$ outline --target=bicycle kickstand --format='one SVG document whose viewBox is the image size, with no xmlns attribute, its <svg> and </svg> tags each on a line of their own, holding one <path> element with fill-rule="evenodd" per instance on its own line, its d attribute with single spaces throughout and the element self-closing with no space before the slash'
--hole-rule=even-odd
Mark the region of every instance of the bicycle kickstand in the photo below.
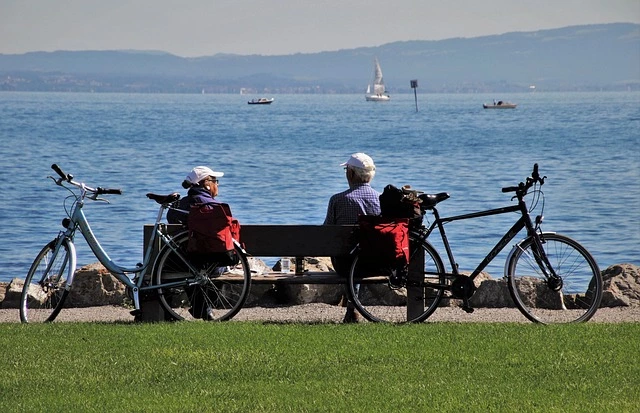
<svg viewBox="0 0 640 413">
<path fill-rule="evenodd" d="M 139 290 L 139 288 L 135 287 L 132 290 L 132 292 L 134 304 L 135 309 L 130 312 L 131 315 L 136 317 L 141 315 L 142 311 L 140 307 Z"/>
<path fill-rule="evenodd" d="M 469 301 L 470 300 L 466 297 L 463 298 L 463 303 L 461 307 L 464 311 L 470 314 L 474 312 L 474 308 L 470 306 Z"/>
</svg>

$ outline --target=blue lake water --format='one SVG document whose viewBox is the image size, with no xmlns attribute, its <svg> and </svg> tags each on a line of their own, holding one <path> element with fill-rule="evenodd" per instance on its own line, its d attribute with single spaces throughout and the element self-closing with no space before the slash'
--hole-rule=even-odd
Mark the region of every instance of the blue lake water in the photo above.
<svg viewBox="0 0 640 413">
<path fill-rule="evenodd" d="M 372 184 L 379 192 L 386 184 L 409 185 L 428 192 L 449 192 L 452 198 L 441 204 L 440 213 L 445 216 L 510 205 L 510 196 L 501 192 L 503 186 L 515 185 L 529 175 L 535 162 L 546 179 L 543 229 L 563 233 L 578 240 L 590 250 L 602 269 L 615 263 L 640 263 L 640 93 L 537 93 L 494 96 L 478 94 L 418 95 L 419 112 L 415 110 L 414 95 L 397 95 L 387 103 L 365 102 L 362 95 L 276 95 L 273 105 L 246 105 L 247 95 L 156 95 L 44 93 L 20 93 L 0 92 L 0 175 L 3 187 L 0 199 L 0 218 L 5 230 L 0 242 L 0 282 L 25 275 L 35 255 L 59 231 L 66 191 L 47 180 L 52 162 L 91 186 L 122 188 L 124 195 L 108 197 L 110 204 L 91 202 L 84 208 L 95 232 L 113 260 L 130 267 L 142 259 L 142 225 L 153 221 L 157 212 L 156 204 L 145 197 L 146 192 L 168 193 L 182 190 L 180 183 L 192 167 L 201 164 L 226 172 L 220 183 L 220 199 L 230 204 L 234 214 L 243 224 L 322 224 L 329 196 L 347 186 L 340 165 L 353 152 L 364 151 L 375 159 L 378 172 Z M 472 270 L 517 217 L 508 215 L 451 223 L 446 228 L 461 270 Z M 516 110 L 482 110 L 482 104 L 497 98 L 518 102 Z M 77 239 L 79 266 L 96 261 L 83 240 Z M 493 276 L 502 276 L 505 250 L 488 269 Z"/>
</svg>

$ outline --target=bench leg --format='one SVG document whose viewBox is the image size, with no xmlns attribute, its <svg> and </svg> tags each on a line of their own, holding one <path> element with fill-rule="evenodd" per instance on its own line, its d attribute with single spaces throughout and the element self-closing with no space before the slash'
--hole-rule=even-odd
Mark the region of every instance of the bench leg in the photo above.
<svg viewBox="0 0 640 413">
<path fill-rule="evenodd" d="M 140 303 L 141 314 L 138 316 L 136 316 L 136 321 L 145 322 L 154 322 L 165 321 L 165 313 L 164 309 L 157 299 L 153 299 L 151 300 L 142 300 Z"/>
<path fill-rule="evenodd" d="M 424 304 L 424 287 L 419 286 L 407 287 L 407 319 L 409 320 L 414 319 L 422 315 L 425 311 Z M 421 285 L 424 277 L 424 252 L 422 248 L 420 248 L 412 255 L 408 270 L 408 281 L 414 281 L 417 285 Z"/>
</svg>

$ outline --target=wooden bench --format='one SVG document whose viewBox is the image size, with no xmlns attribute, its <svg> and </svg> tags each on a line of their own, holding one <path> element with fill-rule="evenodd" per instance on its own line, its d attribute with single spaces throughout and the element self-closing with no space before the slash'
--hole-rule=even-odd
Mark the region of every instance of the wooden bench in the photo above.
<svg viewBox="0 0 640 413">
<path fill-rule="evenodd" d="M 357 242 L 353 235 L 354 226 L 328 225 L 243 225 L 241 231 L 241 240 L 249 257 L 327 257 L 347 255 L 351 252 Z M 272 272 L 252 279 L 252 283 L 270 283 L 274 281 L 296 283 L 344 283 L 344 278 L 340 277 L 334 272 L 317 272 L 307 271 L 303 274 Z M 146 249 L 152 234 L 153 225 L 144 225 L 144 251 Z M 174 235 L 184 230 L 181 225 L 167 225 L 167 232 Z M 160 241 L 158 240 L 152 252 L 152 263 L 159 251 Z"/>
<path fill-rule="evenodd" d="M 241 240 L 249 257 L 293 257 L 297 258 L 308 257 L 326 257 L 348 255 L 354 247 L 356 242 L 353 235 L 354 226 L 324 225 L 242 225 L 241 234 Z M 346 278 L 338 276 L 335 272 L 328 272 L 306 271 L 302 274 L 297 274 L 293 271 L 288 274 L 277 272 L 270 272 L 252 278 L 252 284 L 342 284 L 346 282 Z M 154 299 L 141 301 L 142 321 L 156 321 L 164 319 L 164 312 L 158 301 Z M 144 252 L 152 236 L 153 225 L 144 225 Z M 185 229 L 180 225 L 170 224 L 166 225 L 168 234 L 177 234 Z M 155 260 L 161 244 L 157 239 L 152 252 L 151 261 Z"/>
<path fill-rule="evenodd" d="M 328 225 L 242 225 L 241 232 L 241 240 L 249 257 L 327 257 L 347 255 L 351 252 L 357 243 L 354 233 L 354 226 Z M 306 271 L 300 275 L 293 272 L 287 274 L 272 272 L 251 278 L 253 284 L 346 284 L 346 278 L 338 276 L 336 272 L 328 272 Z M 143 312 L 142 321 L 155 321 L 164 319 L 164 312 L 157 300 L 141 302 Z M 144 245 L 145 251 L 152 234 L 153 225 L 144 225 Z M 167 225 L 168 234 L 175 234 L 185 229 L 180 225 Z M 157 242 L 152 253 L 152 263 L 160 248 L 160 241 Z M 381 282 L 375 276 L 362 281 L 365 283 L 372 282 Z M 408 271 L 421 274 L 423 268 L 411 270 L 412 265 Z M 420 311 L 419 307 L 414 311 Z"/>
</svg>

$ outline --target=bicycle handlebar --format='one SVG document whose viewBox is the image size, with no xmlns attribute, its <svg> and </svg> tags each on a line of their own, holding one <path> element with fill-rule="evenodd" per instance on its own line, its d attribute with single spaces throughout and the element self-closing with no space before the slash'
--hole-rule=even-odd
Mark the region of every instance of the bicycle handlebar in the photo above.
<svg viewBox="0 0 640 413">
<path fill-rule="evenodd" d="M 96 193 L 97 195 L 104 194 L 112 194 L 121 195 L 122 193 L 123 192 L 119 189 L 115 189 L 103 188 L 100 187 L 96 188 Z"/>
<path fill-rule="evenodd" d="M 69 174 L 65 174 L 57 164 L 52 164 L 51 167 L 61 178 L 69 182 L 71 182 L 73 178 L 73 176 Z"/>
<path fill-rule="evenodd" d="M 518 195 L 525 195 L 530 187 L 531 188 L 534 184 L 538 183 L 542 186 L 547 176 L 540 177 L 538 169 L 538 164 L 535 162 L 531 176 L 526 178 L 525 182 L 520 182 L 518 186 L 513 186 L 501 188 L 503 193 L 512 192 L 517 192 Z"/>
<path fill-rule="evenodd" d="M 112 194 L 121 195 L 122 193 L 121 189 L 114 189 L 98 187 L 94 189 L 83 184 L 73 181 L 73 175 L 64 173 L 60 167 L 56 164 L 52 164 L 51 167 L 60 177 L 61 179 L 55 183 L 61 186 L 62 180 L 66 181 L 75 186 L 82 187 L 88 191 L 93 193 L 97 196 L 103 194 Z"/>
</svg>

